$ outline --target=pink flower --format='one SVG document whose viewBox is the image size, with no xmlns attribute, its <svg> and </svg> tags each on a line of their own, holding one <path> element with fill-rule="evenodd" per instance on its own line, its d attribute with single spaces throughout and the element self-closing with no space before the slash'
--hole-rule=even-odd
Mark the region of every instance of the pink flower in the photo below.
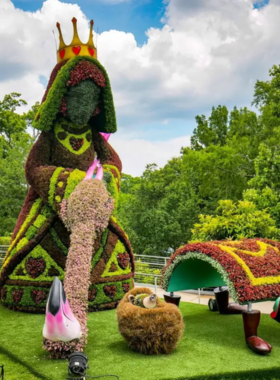
<svg viewBox="0 0 280 380">
<path fill-rule="evenodd" d="M 89 294 L 88 290 L 90 285 L 90 273 L 92 254 L 92 248 L 94 240 L 98 232 L 102 232 L 107 226 L 114 207 L 114 203 L 107 190 L 104 184 L 98 180 L 93 179 L 85 181 L 81 181 L 70 196 L 68 201 L 62 201 L 60 216 L 66 226 L 71 232 L 70 241 L 71 241 L 67 259 L 64 284 L 64 289 L 73 313 L 78 320 L 82 328 L 82 337 L 79 341 L 65 342 L 54 342 L 44 339 L 43 348 L 49 352 L 52 358 L 64 358 L 70 353 L 76 351 L 82 351 L 85 346 L 88 332 L 87 325 L 87 310 Z M 115 289 L 110 289 L 110 298 L 113 294 Z M 94 295 L 92 291 L 90 295 L 92 299 Z"/>
</svg>

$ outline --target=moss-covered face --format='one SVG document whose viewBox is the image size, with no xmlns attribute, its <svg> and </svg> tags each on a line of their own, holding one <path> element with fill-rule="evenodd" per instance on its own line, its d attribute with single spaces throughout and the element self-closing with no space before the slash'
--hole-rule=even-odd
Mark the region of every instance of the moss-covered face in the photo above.
<svg viewBox="0 0 280 380">
<path fill-rule="evenodd" d="M 96 107 L 99 101 L 100 90 L 95 83 L 91 80 L 84 80 L 79 84 L 69 89 L 66 95 L 67 116 L 76 126 L 76 128 L 81 128 L 88 123 L 90 118 L 93 114 Z"/>
</svg>

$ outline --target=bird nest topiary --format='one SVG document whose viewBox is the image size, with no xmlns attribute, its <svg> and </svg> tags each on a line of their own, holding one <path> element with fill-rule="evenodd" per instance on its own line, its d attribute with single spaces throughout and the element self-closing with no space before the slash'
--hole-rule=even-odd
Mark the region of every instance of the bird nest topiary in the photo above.
<svg viewBox="0 0 280 380">
<path fill-rule="evenodd" d="M 158 300 L 156 309 L 148 309 L 133 305 L 128 299 L 128 295 L 147 294 L 153 294 L 149 288 L 135 288 L 130 291 L 123 297 L 117 309 L 117 316 L 120 333 L 128 343 L 128 345 L 133 351 L 137 351 L 143 354 L 149 355 L 156 354 L 167 354 L 172 352 L 176 347 L 183 333 L 184 325 L 182 316 L 177 306 Z"/>
</svg>

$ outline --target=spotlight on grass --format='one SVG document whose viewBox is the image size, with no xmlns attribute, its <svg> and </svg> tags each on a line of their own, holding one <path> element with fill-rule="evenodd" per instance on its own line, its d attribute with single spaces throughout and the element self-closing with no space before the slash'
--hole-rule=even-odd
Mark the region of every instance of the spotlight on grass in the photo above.
<svg viewBox="0 0 280 380">
<path fill-rule="evenodd" d="M 88 367 L 87 364 L 88 359 L 87 356 L 80 352 L 75 352 L 71 354 L 68 359 L 69 360 L 68 371 L 69 374 L 78 375 L 83 375 L 85 374 Z"/>
</svg>

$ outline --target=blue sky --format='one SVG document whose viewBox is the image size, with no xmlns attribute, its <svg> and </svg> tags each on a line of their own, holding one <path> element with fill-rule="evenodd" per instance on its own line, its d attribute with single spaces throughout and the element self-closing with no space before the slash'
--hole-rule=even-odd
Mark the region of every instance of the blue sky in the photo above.
<svg viewBox="0 0 280 380">
<path fill-rule="evenodd" d="M 95 23 L 94 29 L 101 33 L 105 31 L 114 30 L 122 31 L 133 34 L 139 47 L 148 41 L 146 31 L 150 28 L 157 28 L 161 29 L 164 25 L 161 21 L 165 13 L 168 4 L 168 0 L 128 0 L 124 1 L 118 0 L 61 0 L 61 2 L 74 4 L 78 4 L 88 19 L 93 19 Z M 134 124 L 133 130 L 136 137 L 148 137 L 152 142 L 158 139 L 165 140 L 172 138 L 176 138 L 184 134 L 191 134 L 196 125 L 195 120 L 195 115 L 204 113 L 208 116 L 211 112 L 212 105 L 217 106 L 218 104 L 209 104 L 209 108 L 196 108 L 193 110 L 188 110 L 187 115 L 171 116 L 172 122 L 164 119 L 161 122 L 141 120 L 141 118 L 135 121 L 130 117 L 121 119 L 123 124 Z M 35 12 L 42 7 L 43 0 L 13 0 L 13 4 L 17 7 L 25 11 Z M 260 0 L 254 2 L 254 7 L 259 9 L 268 4 L 269 0 Z M 47 85 L 48 77 L 40 76 L 40 82 L 45 86 Z M 235 103 L 228 106 L 230 107 L 243 105 Z M 199 0 L 183 0 L 186 2 L 190 1 L 195 2 Z M 163 102 L 162 107 L 166 107 Z"/>
<path fill-rule="evenodd" d="M 110 3 L 109 0 L 105 1 L 99 0 L 66 0 L 65 3 L 79 4 L 89 19 L 99 20 L 95 23 L 95 28 L 99 27 L 99 32 L 106 31 L 112 29 L 121 30 L 133 33 L 137 41 L 140 45 L 147 41 L 147 38 L 145 34 L 146 30 L 151 27 L 158 28 L 162 27 L 161 19 L 166 9 L 167 1 L 163 0 L 134 0 L 117 3 Z M 33 12 L 41 8 L 43 1 L 41 0 L 12 0 L 15 6 L 25 11 L 29 11 Z M 259 9 L 265 6 L 269 3 L 269 0 L 258 0 L 254 2 L 254 7 Z"/>
<path fill-rule="evenodd" d="M 259 9 L 269 4 L 269 0 L 259 0 L 261 1 L 257 1 L 254 5 L 255 8 Z"/>
<path fill-rule="evenodd" d="M 150 28 L 162 28 L 163 24 L 161 20 L 166 10 L 167 4 L 167 0 L 134 0 L 112 3 L 112 0 L 95 0 L 94 2 L 91 0 L 61 0 L 61 2 L 78 4 L 87 17 L 95 21 L 94 29 L 100 33 L 114 29 L 133 34 L 139 47 L 147 42 L 146 31 Z M 176 139 L 183 135 L 190 135 L 195 127 L 194 115 L 186 119 L 178 117 L 173 119 L 171 125 L 169 120 L 157 121 L 150 121 L 133 120 L 133 117 L 128 119 L 124 118 L 119 123 L 121 129 L 121 124 L 132 124 L 134 128 L 129 130 L 129 135 L 135 138 L 145 139 L 149 141 L 165 141 L 169 139 Z M 35 12 L 41 9 L 43 2 L 42 0 L 12 0 L 15 7 L 19 8 L 25 11 Z M 49 79 L 47 76 L 40 75 L 39 79 L 45 88 Z"/>
<path fill-rule="evenodd" d="M 79 4 L 83 11 L 89 19 L 95 20 L 95 29 L 99 28 L 99 33 L 113 29 L 120 30 L 133 33 L 138 44 L 141 45 L 148 40 L 145 34 L 146 30 L 151 27 L 157 28 L 161 28 L 162 24 L 160 21 L 164 13 L 166 6 L 162 0 L 139 0 L 127 1 L 120 3 L 111 4 L 100 0 L 66 0 L 65 3 Z M 14 0 L 13 2 L 15 6 L 26 11 L 31 11 L 33 12 L 41 8 L 43 1 L 41 0 Z"/>
<path fill-rule="evenodd" d="M 196 126 L 195 115 L 209 115 L 213 106 L 226 105 L 230 112 L 234 106 L 251 108 L 256 80 L 269 80 L 269 69 L 280 62 L 280 41 L 276 37 L 280 32 L 280 0 L 172 0 L 44 0 L 0 0 L 0 98 L 11 92 L 19 92 L 30 106 L 41 99 L 56 58 L 52 31 L 57 20 L 61 23 L 63 31 L 71 42 L 71 19 L 74 15 L 78 20 L 78 30 L 87 35 L 89 27 L 85 19 L 95 21 L 95 31 L 98 26 L 98 58 L 107 70 L 112 86 L 118 123 L 118 132 L 110 138 L 113 146 L 121 155 L 125 172 L 133 175 L 142 173 L 146 164 L 155 162 L 162 166 L 171 158 L 180 154 L 180 147 L 189 145 L 193 130 Z"/>
</svg>

